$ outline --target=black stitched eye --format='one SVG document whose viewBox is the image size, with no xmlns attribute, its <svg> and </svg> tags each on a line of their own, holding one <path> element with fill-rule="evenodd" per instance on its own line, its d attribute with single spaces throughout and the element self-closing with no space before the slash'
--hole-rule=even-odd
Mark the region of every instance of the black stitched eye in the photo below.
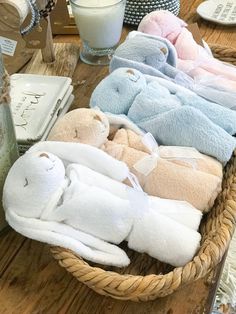
<svg viewBox="0 0 236 314">
<path fill-rule="evenodd" d="M 38 156 L 41 157 L 45 157 L 49 159 L 50 159 L 48 155 L 49 154 L 43 153 L 42 153 Z"/>
<path fill-rule="evenodd" d="M 75 134 L 74 138 L 79 138 L 78 131 L 79 130 L 75 129 Z"/>
<path fill-rule="evenodd" d="M 25 178 L 25 182 L 24 187 L 28 186 L 29 182 L 28 184 L 28 180 L 29 179 Z"/>
</svg>

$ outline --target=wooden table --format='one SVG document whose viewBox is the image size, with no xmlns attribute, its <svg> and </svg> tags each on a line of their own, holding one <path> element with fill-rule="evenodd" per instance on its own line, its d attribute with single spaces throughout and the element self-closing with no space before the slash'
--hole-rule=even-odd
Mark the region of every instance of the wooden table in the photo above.
<svg viewBox="0 0 236 314">
<path fill-rule="evenodd" d="M 129 314 L 206 314 L 210 313 L 216 290 L 220 272 L 222 268 L 223 262 L 210 274 L 203 279 L 189 285 L 172 295 L 152 302 L 143 303 L 123 302 L 100 296 L 81 284 L 57 264 L 50 254 L 48 246 L 25 238 L 11 230 L 0 236 L 0 313 L 15 313 L 19 314 L 28 313 L 69 313 L 92 314 L 96 313 Z M 202 0 L 182 0 L 181 17 L 190 22 L 198 22 L 204 39 L 208 42 L 236 47 L 236 35 L 235 28 L 226 28 L 208 24 L 195 15 L 195 9 Z M 79 62 L 73 78 L 75 100 L 73 108 L 87 106 L 92 91 L 97 84 L 108 72 L 106 67 L 97 67 L 89 66 Z M 78 36 L 58 36 L 55 41 L 64 42 L 78 42 Z M 123 34 L 123 38 L 130 29 L 125 27 Z"/>
</svg>

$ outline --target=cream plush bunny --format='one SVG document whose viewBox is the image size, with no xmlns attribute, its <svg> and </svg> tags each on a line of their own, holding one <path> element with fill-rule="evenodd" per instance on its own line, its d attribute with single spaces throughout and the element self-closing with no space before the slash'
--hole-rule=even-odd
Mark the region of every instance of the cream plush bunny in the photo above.
<svg viewBox="0 0 236 314">
<path fill-rule="evenodd" d="M 169 199 L 182 200 L 187 201 L 200 210 L 204 212 L 209 210 L 221 189 L 222 175 L 222 167 L 220 163 L 213 158 L 200 154 L 197 150 L 190 148 L 166 146 L 161 146 L 151 151 L 149 147 L 144 144 L 142 136 L 129 129 L 122 128 L 117 130 L 111 125 L 112 132 L 109 132 L 109 122 L 107 116 L 99 110 L 87 109 L 77 109 L 68 113 L 56 123 L 49 135 L 49 140 L 56 141 L 78 142 L 88 144 L 100 148 L 113 157 L 126 163 L 131 171 L 137 176 L 142 187 L 145 192 L 151 195 Z M 153 164 L 150 170 L 149 163 Z M 149 157 L 153 160 L 148 162 Z M 144 169 L 148 166 L 148 170 Z"/>
<path fill-rule="evenodd" d="M 9 172 L 4 187 L 3 203 L 6 213 L 6 219 L 13 228 L 25 236 L 40 241 L 70 249 L 88 260 L 102 264 L 122 267 L 128 265 L 130 261 L 125 252 L 116 245 L 126 240 L 130 248 L 142 253 L 146 253 L 162 261 L 175 266 L 182 266 L 193 258 L 200 244 L 201 235 L 197 232 L 201 218 L 201 212 L 186 202 L 160 199 L 160 198 L 148 196 L 142 192 L 129 187 L 121 182 L 130 176 L 127 166 L 123 163 L 113 158 L 101 150 L 91 146 L 78 143 L 52 142 L 40 142 L 32 147 L 28 152 L 17 160 Z"/>
</svg>

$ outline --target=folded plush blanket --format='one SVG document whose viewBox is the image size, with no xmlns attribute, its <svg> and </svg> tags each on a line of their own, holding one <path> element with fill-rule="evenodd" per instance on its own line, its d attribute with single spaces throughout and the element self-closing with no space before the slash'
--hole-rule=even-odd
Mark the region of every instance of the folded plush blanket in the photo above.
<svg viewBox="0 0 236 314">
<path fill-rule="evenodd" d="M 201 213 L 186 202 L 163 200 L 153 197 L 149 197 L 144 193 L 128 187 L 119 181 L 130 175 L 125 164 L 114 159 L 102 151 L 86 145 L 77 143 L 47 142 L 42 142 L 32 147 L 28 152 L 17 160 L 9 172 L 4 187 L 3 203 L 5 208 L 7 221 L 17 231 L 28 237 L 54 245 L 65 247 L 74 251 L 86 259 L 108 265 L 125 266 L 129 264 L 129 259 L 123 250 L 114 245 L 126 240 L 130 248 L 141 252 L 145 252 L 162 261 L 177 266 L 182 266 L 191 260 L 198 249 L 201 237 L 197 230 L 201 217 Z M 184 212 L 188 214 L 188 220 L 184 216 Z M 145 238 L 145 243 L 141 238 Z"/>
<path fill-rule="evenodd" d="M 225 163 L 229 160 L 236 145 L 236 140 L 229 134 L 235 134 L 236 128 L 236 120 L 235 113 L 227 108 L 212 104 L 184 88 L 167 81 L 144 75 L 135 69 L 121 68 L 116 70 L 103 80 L 100 83 L 95 89 L 91 97 L 90 103 L 90 107 L 98 107 L 105 112 L 110 112 L 114 114 L 124 114 L 132 121 L 145 131 L 152 133 L 159 144 L 178 146 L 187 146 L 194 147 L 199 151 L 207 155 L 213 156 L 223 163 Z"/>
<path fill-rule="evenodd" d="M 159 36 L 170 41 L 174 46 L 177 52 L 178 59 L 177 62 L 177 68 L 192 77 L 195 81 L 201 85 L 205 84 L 208 88 L 203 92 L 205 97 L 214 101 L 224 106 L 234 109 L 236 108 L 235 104 L 236 74 L 236 68 L 226 64 L 216 59 L 203 47 L 196 43 L 191 33 L 187 29 L 187 24 L 183 21 L 168 11 L 154 11 L 144 17 L 140 24 L 138 29 L 139 31 L 150 35 Z M 217 101 L 217 95 L 220 96 Z M 215 89 L 216 94 L 215 94 L 213 89 Z M 207 90 L 209 94 L 207 96 Z"/>
<path fill-rule="evenodd" d="M 136 175 L 143 190 L 149 194 L 164 198 L 180 200 L 186 200 L 201 211 L 208 211 L 212 206 L 218 194 L 221 190 L 222 174 L 222 168 L 221 164 L 212 158 L 203 155 L 193 149 L 188 149 L 185 147 L 161 146 L 152 154 L 143 152 L 137 149 L 121 143 L 125 137 L 134 138 L 138 136 L 131 131 L 121 129 L 116 134 L 113 141 L 108 141 L 105 145 L 104 151 L 105 151 L 115 158 L 125 162 L 131 171 Z"/>
<path fill-rule="evenodd" d="M 115 158 L 125 162 L 138 179 L 141 186 L 146 193 L 168 199 L 183 200 L 187 201 L 201 211 L 207 211 L 212 206 L 217 194 L 221 191 L 222 171 L 222 165 L 217 160 L 199 153 L 196 149 L 185 147 L 163 146 L 158 147 L 157 143 L 149 134 L 143 135 L 138 134 L 129 128 L 122 127 L 114 132 L 113 126 L 115 122 L 115 116 L 109 124 L 108 118 L 105 114 L 97 110 L 83 108 L 74 110 L 68 113 L 57 122 L 52 129 L 49 135 L 49 139 L 55 141 L 64 141 L 71 142 L 76 141 L 94 146 L 102 149 L 110 155 Z M 109 133 L 110 126 L 112 134 Z M 126 179 L 125 183 L 130 184 Z"/>
</svg>

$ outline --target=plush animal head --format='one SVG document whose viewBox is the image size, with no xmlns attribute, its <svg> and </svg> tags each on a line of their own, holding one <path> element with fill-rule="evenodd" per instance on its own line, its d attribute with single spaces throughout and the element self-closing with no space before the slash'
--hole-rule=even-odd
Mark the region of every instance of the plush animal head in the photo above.
<svg viewBox="0 0 236 314">
<path fill-rule="evenodd" d="M 27 153 L 19 158 L 12 167 L 9 172 L 5 182 L 3 196 L 3 200 L 4 208 L 14 208 L 15 212 L 21 216 L 28 217 L 38 218 L 48 203 L 53 193 L 55 193 L 65 180 L 65 169 L 62 162 L 59 158 L 52 154 L 43 151 L 39 152 Z"/>
<path fill-rule="evenodd" d="M 90 108 L 98 107 L 104 112 L 109 112 L 115 114 L 127 114 L 135 98 L 146 86 L 146 80 L 143 74 L 135 69 L 125 68 L 119 68 L 111 73 L 111 74 L 101 81 L 95 89 L 91 97 L 90 102 Z"/>
<path fill-rule="evenodd" d="M 98 110 L 89 109 L 85 108 L 80 108 L 69 112 L 64 116 L 56 122 L 49 135 L 48 140 L 54 141 L 77 142 L 94 146 L 99 148 L 106 141 L 109 134 L 109 122 L 105 114 Z"/>
<path fill-rule="evenodd" d="M 176 66 L 176 52 L 174 47 L 169 41 L 164 38 L 147 34 L 141 32 L 135 31 L 131 31 L 128 35 L 126 39 L 116 50 L 111 62 L 110 68 L 112 71 L 114 59 L 117 59 L 115 63 L 120 63 L 124 60 L 128 60 L 148 65 L 156 69 L 160 69 L 167 64 L 174 66 Z M 133 67 L 138 70 L 140 68 Z"/>
<path fill-rule="evenodd" d="M 166 38 L 172 43 L 174 44 L 176 39 L 181 32 L 183 27 L 187 26 L 187 25 L 184 21 L 180 19 L 170 12 L 165 10 L 162 10 L 158 11 L 154 11 L 146 15 L 139 24 L 138 31 L 149 34 Z"/>
</svg>

